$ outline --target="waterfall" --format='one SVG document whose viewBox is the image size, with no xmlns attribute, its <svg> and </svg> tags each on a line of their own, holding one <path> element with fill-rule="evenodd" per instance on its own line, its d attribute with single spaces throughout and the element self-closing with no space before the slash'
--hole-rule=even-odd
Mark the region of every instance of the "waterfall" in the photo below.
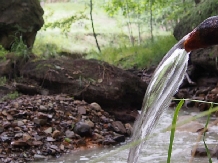
<svg viewBox="0 0 218 163">
<path fill-rule="evenodd" d="M 171 100 L 173 95 L 175 94 L 179 87 L 182 82 L 186 72 L 189 57 L 189 53 L 184 50 L 183 45 L 184 41 L 188 36 L 188 35 L 183 38 L 175 45 L 169 51 L 164 57 L 156 69 L 146 91 L 143 102 L 141 115 L 139 117 L 135 122 L 133 131 L 132 140 L 135 144 L 130 150 L 128 159 L 128 163 L 137 163 L 141 148 L 143 145 L 147 137 L 151 132 L 153 127 L 155 126 L 164 110 L 169 106 Z"/>
</svg>

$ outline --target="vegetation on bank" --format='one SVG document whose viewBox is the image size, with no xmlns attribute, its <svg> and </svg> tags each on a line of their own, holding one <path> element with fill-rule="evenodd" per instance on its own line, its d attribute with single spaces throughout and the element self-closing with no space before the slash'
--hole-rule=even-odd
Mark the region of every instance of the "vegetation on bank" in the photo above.
<svg viewBox="0 0 218 163">
<path fill-rule="evenodd" d="M 160 16 L 154 16 L 153 21 L 153 27 L 152 31 L 153 36 L 151 36 L 149 21 L 148 2 L 143 4 L 145 11 L 141 7 L 140 11 L 136 11 L 136 2 L 135 6 L 131 1 L 128 1 L 129 9 L 129 13 L 126 12 L 125 6 L 121 6 L 115 1 L 108 1 L 108 5 L 114 5 L 110 9 L 105 3 L 97 1 L 93 1 L 93 12 L 94 24 L 97 36 L 102 52 L 98 53 L 92 31 L 89 12 L 89 1 L 79 1 L 76 3 L 46 3 L 43 7 L 45 11 L 45 24 L 42 30 L 38 32 L 35 44 L 33 49 L 34 53 L 38 54 L 42 57 L 57 57 L 61 51 L 74 54 L 81 54 L 87 58 L 92 58 L 102 60 L 123 68 L 129 68 L 133 67 L 142 68 L 148 67 L 152 65 L 156 65 L 176 41 L 172 35 L 172 29 L 174 24 L 173 19 L 169 20 L 169 23 L 164 25 L 167 20 L 159 20 L 162 14 L 158 13 L 160 9 L 154 8 L 154 14 Z M 64 25 L 60 26 L 59 22 L 63 20 L 63 18 L 68 20 L 72 25 Z M 135 16 L 140 13 L 140 18 Z M 62 17 L 58 14 L 58 13 L 62 13 Z M 158 5 L 153 3 L 154 7 Z M 131 29 L 131 35 L 129 32 Z"/>
</svg>

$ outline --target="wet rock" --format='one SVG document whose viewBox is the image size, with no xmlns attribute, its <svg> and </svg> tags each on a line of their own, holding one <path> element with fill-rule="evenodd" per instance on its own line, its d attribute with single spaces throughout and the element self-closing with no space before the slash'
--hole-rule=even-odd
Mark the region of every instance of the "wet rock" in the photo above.
<svg viewBox="0 0 218 163">
<path fill-rule="evenodd" d="M 79 135 L 82 136 L 90 136 L 91 134 L 91 127 L 87 124 L 83 122 L 79 122 L 75 124 L 74 128 L 74 132 Z"/>
<path fill-rule="evenodd" d="M 206 157 L 207 156 L 207 152 L 205 148 L 197 148 L 195 152 L 195 154 L 193 150 L 191 152 L 192 155 L 200 157 Z M 213 149 L 208 149 L 211 155 L 211 156 L 215 155 L 216 151 L 212 150 Z"/>
<path fill-rule="evenodd" d="M 196 121 L 192 121 L 186 124 L 184 124 L 178 127 L 176 127 L 176 130 L 180 131 L 193 132 L 197 132 L 201 131 L 204 127 L 204 125 Z M 191 116 L 183 116 L 179 117 L 177 124 L 180 124 L 187 119 L 189 119 L 193 117 Z"/>
<path fill-rule="evenodd" d="M 115 141 L 120 143 L 121 142 L 125 142 L 125 136 L 123 135 L 117 134 L 113 137 L 113 141 L 114 139 Z"/>
<path fill-rule="evenodd" d="M 43 155 L 35 154 L 34 155 L 34 159 L 39 160 L 46 159 L 47 157 Z"/>
<path fill-rule="evenodd" d="M 133 130 L 132 126 L 128 123 L 126 123 L 125 126 L 127 135 L 130 136 L 132 135 L 133 131 Z"/>
<path fill-rule="evenodd" d="M 112 138 L 110 137 L 105 137 L 102 143 L 104 145 L 114 145 L 118 143 Z"/>
<path fill-rule="evenodd" d="M 122 134 L 126 134 L 126 130 L 122 122 L 120 121 L 114 121 L 113 123 L 112 121 L 112 126 L 115 132 Z"/>
</svg>

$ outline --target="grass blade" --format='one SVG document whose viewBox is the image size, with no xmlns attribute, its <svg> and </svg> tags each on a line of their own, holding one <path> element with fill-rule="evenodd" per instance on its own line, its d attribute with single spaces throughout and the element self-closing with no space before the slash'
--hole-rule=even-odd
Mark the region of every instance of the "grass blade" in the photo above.
<svg viewBox="0 0 218 163">
<path fill-rule="evenodd" d="M 172 123 L 171 133 L 170 138 L 170 142 L 168 150 L 168 154 L 167 163 L 170 163 L 172 150 L 173 143 L 175 134 L 176 123 L 178 115 L 179 112 L 184 103 L 184 100 L 181 100 L 177 106 L 175 111 L 174 114 L 173 120 Z"/>
<path fill-rule="evenodd" d="M 208 114 L 207 119 L 204 130 L 203 137 L 203 141 L 207 154 L 208 160 L 209 158 L 209 163 L 212 163 L 210 152 L 205 141 L 206 133 L 206 132 L 210 118 L 211 114 L 212 113 Z M 213 107 L 213 103 L 211 103 L 211 105 L 209 109 L 210 111 Z"/>
</svg>

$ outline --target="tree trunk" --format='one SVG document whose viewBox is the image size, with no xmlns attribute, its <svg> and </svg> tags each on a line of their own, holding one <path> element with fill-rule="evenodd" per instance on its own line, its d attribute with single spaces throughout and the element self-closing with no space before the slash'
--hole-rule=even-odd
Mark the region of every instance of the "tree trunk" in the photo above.
<svg viewBox="0 0 218 163">
<path fill-rule="evenodd" d="M 150 0 L 150 26 L 151 38 L 152 42 L 154 40 L 153 31 L 153 16 L 152 5 L 152 3 L 153 5 L 152 0 Z"/>
<path fill-rule="evenodd" d="M 92 0 L 90 0 L 90 17 L 93 31 L 93 33 L 96 43 L 97 47 L 99 51 L 100 54 L 101 52 L 101 51 L 100 47 L 98 43 L 97 36 L 95 32 L 93 19 L 92 15 L 93 5 Z"/>
<path fill-rule="evenodd" d="M 127 24 L 129 35 L 130 42 L 132 45 L 133 47 L 134 45 L 134 36 L 133 38 L 131 23 L 129 13 L 129 8 L 128 3 L 129 2 L 125 1 L 126 4 L 127 18 L 128 21 Z"/>
<path fill-rule="evenodd" d="M 138 24 L 137 22 L 138 32 L 138 45 L 141 45 L 141 28 L 140 17 L 139 8 L 139 4 L 138 7 L 138 11 L 137 16 L 137 20 Z"/>
</svg>

